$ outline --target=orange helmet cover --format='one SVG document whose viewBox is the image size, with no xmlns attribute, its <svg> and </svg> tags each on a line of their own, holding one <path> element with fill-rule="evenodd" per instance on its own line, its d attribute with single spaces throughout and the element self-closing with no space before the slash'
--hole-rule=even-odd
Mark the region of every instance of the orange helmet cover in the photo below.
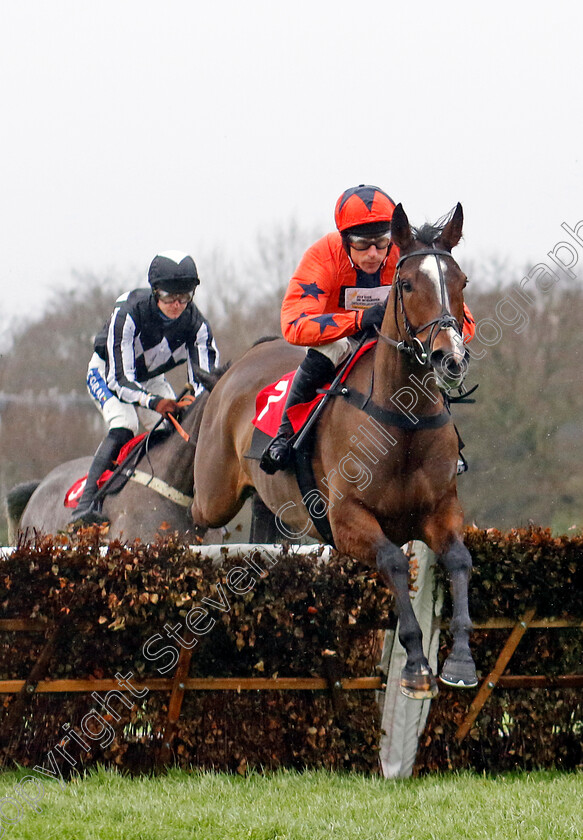
<svg viewBox="0 0 583 840">
<path fill-rule="evenodd" d="M 368 224 L 382 222 L 390 223 L 395 206 L 394 201 L 382 190 L 375 186 L 362 184 L 346 190 L 338 199 L 335 209 L 335 221 L 337 229 L 341 232 L 353 227 Z"/>
</svg>

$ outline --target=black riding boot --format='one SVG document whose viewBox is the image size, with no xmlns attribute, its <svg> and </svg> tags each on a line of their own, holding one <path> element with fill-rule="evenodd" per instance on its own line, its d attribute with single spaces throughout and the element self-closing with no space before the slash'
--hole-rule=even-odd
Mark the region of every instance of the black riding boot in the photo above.
<svg viewBox="0 0 583 840">
<path fill-rule="evenodd" d="M 280 427 L 276 435 L 264 450 L 260 462 L 261 469 L 267 473 L 272 474 L 287 467 L 291 459 L 291 449 L 290 440 L 294 433 L 292 425 L 287 415 L 287 411 L 291 406 L 311 401 L 316 395 L 318 388 L 333 379 L 335 371 L 335 366 L 328 358 L 321 353 L 313 349 L 309 349 L 305 358 L 297 370 L 292 382 L 283 413 Z"/>
<path fill-rule="evenodd" d="M 95 497 L 98 491 L 98 481 L 103 472 L 112 468 L 115 460 L 123 445 L 133 438 L 133 433 L 125 428 L 115 428 L 110 430 L 96 451 L 88 473 L 85 488 L 77 506 L 71 518 L 72 523 L 80 521 L 86 524 L 103 524 L 109 521 L 100 511 L 100 503 L 95 501 Z"/>
</svg>

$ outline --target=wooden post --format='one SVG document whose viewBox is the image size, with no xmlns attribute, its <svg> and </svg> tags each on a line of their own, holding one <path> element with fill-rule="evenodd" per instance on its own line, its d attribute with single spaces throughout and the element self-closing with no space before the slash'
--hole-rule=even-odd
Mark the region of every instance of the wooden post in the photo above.
<svg viewBox="0 0 583 840">
<path fill-rule="evenodd" d="M 179 718 L 186 688 L 186 680 L 188 676 L 192 654 L 192 650 L 181 646 L 178 662 L 173 680 L 168 709 L 168 716 L 163 735 L 162 742 L 157 759 L 157 766 L 165 766 L 170 763 L 172 756 L 172 743 L 174 736 L 177 722 Z"/>
<path fill-rule="evenodd" d="M 465 738 L 485 703 L 495 687 L 535 614 L 535 609 L 529 609 L 515 626 L 507 640 L 492 670 L 483 682 L 464 720 L 456 732 L 455 738 L 460 742 Z"/>
<path fill-rule="evenodd" d="M 224 678 L 202 677 L 188 677 L 183 682 L 183 688 L 178 687 L 177 697 L 179 691 L 234 691 L 238 693 L 245 691 L 273 690 L 282 691 L 323 691 L 330 687 L 328 681 L 322 677 L 228 677 Z M 112 679 L 78 679 L 40 680 L 36 685 L 36 693 L 52 694 L 63 693 L 85 693 L 89 694 L 93 691 L 128 691 L 129 689 L 121 687 L 117 681 Z M 342 691 L 363 690 L 379 690 L 383 687 L 381 677 L 341 678 L 339 687 Z M 135 688 L 140 689 L 146 688 L 150 691 L 161 691 L 172 692 L 175 685 L 174 679 L 148 678 L 142 682 L 135 681 Z M 28 682 L 24 680 L 0 680 L 0 694 L 17 694 Z"/>
<path fill-rule="evenodd" d="M 27 678 L 14 698 L 3 725 L 3 731 L 0 740 L 3 750 L 7 749 L 10 737 L 17 720 L 22 718 L 24 709 L 36 691 L 38 682 L 45 676 L 49 663 L 55 649 L 60 634 L 63 628 L 68 621 L 69 616 L 65 615 L 52 627 L 47 640 L 40 653 Z"/>
</svg>

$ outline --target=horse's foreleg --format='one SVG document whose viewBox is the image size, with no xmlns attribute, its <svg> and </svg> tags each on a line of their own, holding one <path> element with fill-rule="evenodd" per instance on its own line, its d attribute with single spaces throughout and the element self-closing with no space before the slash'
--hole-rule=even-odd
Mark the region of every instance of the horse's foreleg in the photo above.
<svg viewBox="0 0 583 840">
<path fill-rule="evenodd" d="M 194 523 L 199 529 L 219 528 L 225 526 L 240 510 L 248 493 L 245 486 L 240 483 L 240 474 L 237 463 L 233 462 L 230 469 L 226 468 L 220 469 L 214 463 L 200 467 L 195 463 L 194 499 L 191 508 L 191 516 Z M 197 450 L 197 460 L 200 455 Z"/>
<path fill-rule="evenodd" d="M 435 697 L 438 691 L 436 681 L 422 648 L 422 633 L 412 607 L 409 591 L 409 560 L 400 548 L 387 540 L 377 552 L 377 567 L 380 574 L 394 595 L 399 619 L 399 640 L 407 654 L 407 662 L 401 674 L 401 691 L 407 696 L 417 699 L 425 699 Z"/>
<path fill-rule="evenodd" d="M 476 671 L 469 645 L 469 637 L 473 626 L 469 615 L 468 594 L 468 585 L 472 564 L 471 555 L 460 538 L 456 538 L 449 549 L 440 556 L 441 561 L 449 573 L 453 605 L 453 613 L 450 627 L 453 637 L 453 647 L 442 668 L 440 678 L 446 684 L 464 688 L 474 687 L 477 683 Z"/>
<path fill-rule="evenodd" d="M 282 537 L 278 529 L 275 516 L 267 506 L 265 505 L 257 492 L 254 492 L 252 502 L 252 515 L 249 539 L 250 543 L 266 544 L 270 544 L 281 542 Z"/>
<path fill-rule="evenodd" d="M 211 526 L 207 519 L 204 517 L 195 494 L 194 500 L 191 506 L 190 513 L 195 533 L 202 538 L 206 532 Z"/>
</svg>

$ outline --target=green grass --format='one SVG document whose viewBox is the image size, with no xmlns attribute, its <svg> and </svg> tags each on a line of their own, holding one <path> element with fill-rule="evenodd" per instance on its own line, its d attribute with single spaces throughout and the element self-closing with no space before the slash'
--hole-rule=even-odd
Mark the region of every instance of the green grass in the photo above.
<svg viewBox="0 0 583 840">
<path fill-rule="evenodd" d="M 489 777 L 467 774 L 428 777 L 415 780 L 387 781 L 374 777 L 322 772 L 280 773 L 263 776 L 252 774 L 246 778 L 224 774 L 171 771 L 164 777 L 131 779 L 102 770 L 68 783 L 63 791 L 56 782 L 46 781 L 41 814 L 26 804 L 20 823 L 4 827 L 6 840 L 57 840 L 185 840 L 190 837 L 205 840 L 322 840 L 335 836 L 346 840 L 490 840 L 562 840 L 583 838 L 583 773 L 569 774 L 538 772 Z M 0 799 L 11 795 L 23 773 L 0 774 Z M 4 802 L 6 815 L 16 817 L 16 809 Z"/>
</svg>

